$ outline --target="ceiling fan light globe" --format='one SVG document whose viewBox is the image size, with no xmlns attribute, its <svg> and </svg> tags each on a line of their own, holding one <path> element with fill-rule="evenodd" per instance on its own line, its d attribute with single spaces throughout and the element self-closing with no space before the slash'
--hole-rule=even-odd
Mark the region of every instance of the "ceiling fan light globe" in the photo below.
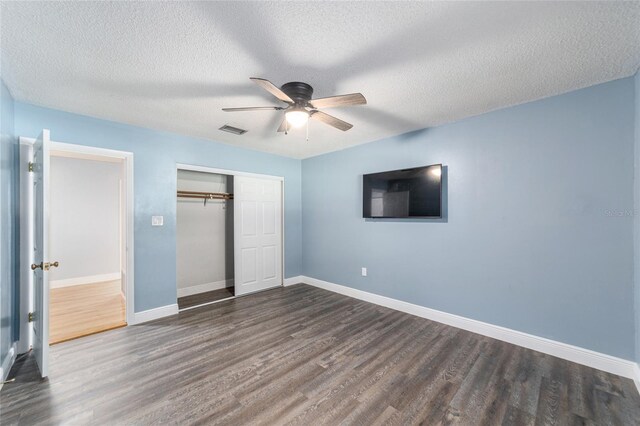
<svg viewBox="0 0 640 426">
<path fill-rule="evenodd" d="M 307 123 L 309 116 L 308 112 L 303 110 L 294 110 L 288 111 L 285 115 L 286 119 L 290 126 L 294 128 L 298 128 L 302 126 Z"/>
</svg>

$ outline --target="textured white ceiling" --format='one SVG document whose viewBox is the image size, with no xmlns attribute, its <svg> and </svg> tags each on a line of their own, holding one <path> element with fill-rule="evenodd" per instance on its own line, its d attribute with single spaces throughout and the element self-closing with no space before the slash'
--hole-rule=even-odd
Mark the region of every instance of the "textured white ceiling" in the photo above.
<svg viewBox="0 0 640 426">
<path fill-rule="evenodd" d="M 92 116 L 214 140 L 298 158 L 302 158 L 366 142 L 615 79 L 634 74 L 640 63 L 640 2 L 529 2 L 257 2 L 166 2 L 2 2 L 1 15 L 2 77 L 17 100 Z M 362 91 L 369 105 L 325 110 L 355 125 L 344 133 L 315 121 L 310 124 L 310 142 L 305 142 L 303 129 L 285 135 L 276 133 L 282 112 L 223 113 L 221 107 L 283 105 L 248 80 L 253 76 L 269 79 L 277 85 L 290 81 L 305 81 L 315 88 L 315 98 Z M 225 123 L 249 130 L 240 137 L 216 130 Z"/>
</svg>

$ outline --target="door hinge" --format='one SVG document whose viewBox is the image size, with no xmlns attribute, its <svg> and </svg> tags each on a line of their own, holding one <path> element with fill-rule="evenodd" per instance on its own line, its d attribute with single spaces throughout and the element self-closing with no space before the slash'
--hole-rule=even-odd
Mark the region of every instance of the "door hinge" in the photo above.
<svg viewBox="0 0 640 426">
<path fill-rule="evenodd" d="M 29 162 L 28 165 L 28 170 L 29 172 L 33 172 L 34 170 L 34 164 L 33 162 Z"/>
<path fill-rule="evenodd" d="M 28 315 L 28 322 L 33 322 L 34 320 L 34 314 L 33 312 L 29 312 Z"/>
</svg>

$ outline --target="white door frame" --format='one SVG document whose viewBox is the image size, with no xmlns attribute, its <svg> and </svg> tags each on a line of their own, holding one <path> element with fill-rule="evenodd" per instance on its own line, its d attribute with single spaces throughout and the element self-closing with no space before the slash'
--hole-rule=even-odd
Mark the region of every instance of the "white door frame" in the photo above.
<svg viewBox="0 0 640 426">
<path fill-rule="evenodd" d="M 123 167 L 125 194 L 125 211 L 126 233 L 125 237 L 126 263 L 125 289 L 126 321 L 129 326 L 135 324 L 135 306 L 134 299 L 135 295 L 134 276 L 134 195 L 133 153 L 129 152 L 51 141 L 50 155 L 55 156 L 100 161 L 123 162 Z M 33 145 L 35 138 L 20 137 L 20 145 Z M 24 235 L 32 235 L 32 229 L 21 230 L 21 241 Z M 26 319 L 26 314 L 20 316 Z M 21 264 L 21 268 L 27 267 Z M 28 211 L 32 209 L 31 204 Z"/>
<path fill-rule="evenodd" d="M 281 256 L 282 262 L 282 281 L 279 286 L 284 286 L 285 268 L 285 210 L 284 206 L 285 200 L 285 192 L 284 177 L 280 176 L 261 174 L 216 168 L 209 167 L 205 166 L 193 165 L 182 163 L 176 163 L 176 180 L 178 170 L 193 171 L 234 176 L 244 176 L 265 179 L 269 179 L 276 180 L 281 182 L 282 190 L 281 220 L 282 238 L 281 244 L 282 250 Z M 177 278 L 176 280 L 176 292 L 177 290 Z"/>
</svg>

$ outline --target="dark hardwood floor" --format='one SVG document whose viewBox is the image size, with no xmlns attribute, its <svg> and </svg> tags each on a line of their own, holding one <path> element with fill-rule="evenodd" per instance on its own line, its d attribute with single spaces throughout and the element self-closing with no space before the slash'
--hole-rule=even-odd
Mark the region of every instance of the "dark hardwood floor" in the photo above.
<svg viewBox="0 0 640 426">
<path fill-rule="evenodd" d="M 234 287 L 229 287 L 225 288 L 206 292 L 178 298 L 177 300 L 179 309 L 184 309 L 232 297 L 234 296 Z"/>
<path fill-rule="evenodd" d="M 315 425 L 320 424 L 411 424 L 514 425 L 543 424 L 640 425 L 640 398 L 632 381 L 513 345 L 305 285 L 295 285 L 194 309 L 165 319 L 90 336 L 53 346 L 50 378 L 40 382 L 31 357 L 16 365 L 11 374 L 17 382 L 5 385 L 0 394 L 0 424 L 22 424 L 275 424 Z"/>
</svg>

